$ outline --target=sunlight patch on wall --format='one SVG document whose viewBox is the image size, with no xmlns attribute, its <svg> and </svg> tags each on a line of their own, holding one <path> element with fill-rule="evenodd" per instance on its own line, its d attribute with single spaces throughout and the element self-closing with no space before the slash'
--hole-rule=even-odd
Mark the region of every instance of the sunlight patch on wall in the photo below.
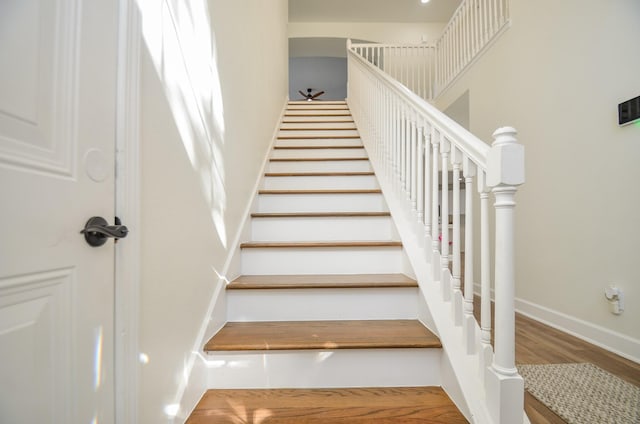
<svg viewBox="0 0 640 424">
<path fill-rule="evenodd" d="M 95 335 L 94 358 L 94 391 L 98 391 L 101 385 L 102 369 L 102 361 L 103 339 L 103 329 L 101 325 L 100 327 L 95 330 Z"/>
<path fill-rule="evenodd" d="M 223 149 L 225 141 L 225 130 L 224 109 L 214 33 L 211 24 L 207 0 L 194 0 L 187 2 L 172 0 L 153 2 L 137 0 L 142 18 L 142 33 L 155 68 L 162 84 L 186 154 L 197 177 L 202 194 L 210 209 L 211 218 L 221 244 L 226 248 L 228 244 L 225 221 L 227 203 Z"/>
</svg>

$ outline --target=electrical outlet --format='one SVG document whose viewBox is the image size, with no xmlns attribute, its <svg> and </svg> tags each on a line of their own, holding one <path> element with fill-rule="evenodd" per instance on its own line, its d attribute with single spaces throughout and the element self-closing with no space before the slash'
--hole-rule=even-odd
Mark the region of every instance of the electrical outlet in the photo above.
<svg viewBox="0 0 640 424">
<path fill-rule="evenodd" d="M 605 288 L 605 297 L 609 304 L 609 308 L 611 313 L 615 315 L 620 315 L 624 310 L 623 295 L 623 291 L 619 288 L 612 284 Z"/>
</svg>

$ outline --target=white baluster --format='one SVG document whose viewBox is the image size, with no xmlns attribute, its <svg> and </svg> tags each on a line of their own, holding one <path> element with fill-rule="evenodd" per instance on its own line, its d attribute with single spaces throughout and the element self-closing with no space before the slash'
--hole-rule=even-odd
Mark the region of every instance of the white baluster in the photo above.
<svg viewBox="0 0 640 424">
<path fill-rule="evenodd" d="M 490 0 L 483 0 L 483 13 L 484 17 L 483 28 L 483 39 L 482 43 L 483 45 L 487 43 L 488 42 L 489 24 L 489 4 Z"/>
<path fill-rule="evenodd" d="M 405 86 L 409 86 L 409 77 L 410 73 L 409 60 L 410 60 L 409 55 L 409 48 L 407 47 L 403 47 L 405 60 L 403 61 L 404 69 L 403 81 L 402 82 Z"/>
<path fill-rule="evenodd" d="M 394 170 L 394 157 L 393 153 L 394 139 L 394 127 L 395 113 L 393 96 L 391 92 L 389 92 L 388 95 L 389 96 L 388 101 L 389 114 L 388 119 L 388 140 L 387 153 L 388 158 L 387 171 L 387 177 L 388 181 L 392 181 L 393 174 Z"/>
<path fill-rule="evenodd" d="M 468 60 L 468 46 L 467 39 L 469 31 L 468 32 L 469 20 L 469 1 L 465 1 L 461 10 L 462 18 L 462 50 L 463 64 L 466 64 Z"/>
<path fill-rule="evenodd" d="M 427 124 L 424 132 L 425 136 L 424 153 L 424 224 L 425 228 L 424 228 L 426 239 L 426 246 L 425 251 L 429 254 L 428 243 L 432 243 L 432 196 L 433 196 L 431 183 L 432 179 L 431 148 L 432 135 L 435 130 Z"/>
<path fill-rule="evenodd" d="M 441 277 L 440 266 L 440 244 L 439 235 L 440 231 L 439 220 L 439 200 L 440 196 L 439 191 L 439 161 L 440 157 L 439 152 L 440 137 L 433 127 L 431 140 L 432 146 L 432 157 L 433 161 L 432 172 L 432 219 L 432 240 L 433 256 L 431 262 L 434 280 L 440 281 Z"/>
<path fill-rule="evenodd" d="M 473 303 L 474 297 L 474 243 L 473 236 L 474 232 L 473 184 L 473 178 L 476 173 L 476 165 L 466 156 L 463 162 L 463 173 L 465 180 L 465 193 L 466 197 L 465 202 L 465 253 L 464 257 L 465 261 L 464 276 L 464 313 L 463 332 L 468 354 L 474 354 L 476 350 L 476 321 L 474 317 L 474 307 Z"/>
<path fill-rule="evenodd" d="M 417 65 L 416 56 L 416 48 L 414 47 L 410 47 L 411 55 L 409 66 L 411 70 L 411 79 L 410 83 L 411 85 L 411 89 L 413 92 L 417 92 L 416 78 L 416 63 Z"/>
<path fill-rule="evenodd" d="M 474 23 L 473 42 L 474 46 L 473 47 L 473 52 L 475 56 L 478 50 L 478 45 L 480 38 L 480 19 L 479 6 L 480 8 L 479 0 L 472 0 L 474 17 Z"/>
<path fill-rule="evenodd" d="M 489 227 L 489 190 L 486 184 L 486 173 L 482 171 L 478 173 L 478 190 L 480 197 L 480 208 L 481 222 L 480 229 L 481 247 L 480 251 L 481 259 L 481 274 L 480 278 L 481 290 L 481 321 L 480 325 L 481 329 L 481 376 L 484 380 L 484 370 L 490 365 L 493 358 L 493 350 L 491 344 L 491 329 L 492 325 L 491 314 L 491 269 L 490 265 L 491 261 L 490 250 Z"/>
<path fill-rule="evenodd" d="M 394 79 L 398 80 L 399 71 L 398 73 L 399 67 L 399 59 L 398 48 L 396 45 L 394 48 Z"/>
<path fill-rule="evenodd" d="M 440 234 L 441 238 L 441 244 L 440 248 L 441 254 L 441 273 L 440 278 L 443 294 L 444 301 L 451 301 L 451 274 L 449 268 L 449 202 L 448 190 L 449 180 L 448 175 L 449 155 L 451 148 L 451 143 L 441 134 L 440 146 L 442 162 L 442 166 L 441 173 L 442 177 L 441 186 L 441 212 L 440 216 L 441 228 Z"/>
<path fill-rule="evenodd" d="M 424 156 L 424 122 L 419 116 L 417 119 L 417 139 L 416 150 L 417 164 L 416 183 L 417 181 L 416 190 L 416 211 L 417 219 L 420 224 L 423 224 L 424 210 Z"/>
<path fill-rule="evenodd" d="M 383 155 L 383 175 L 386 180 L 389 176 L 389 167 L 390 161 L 389 146 L 391 138 L 391 115 L 390 100 L 390 96 L 388 88 L 385 88 L 384 97 L 384 113 L 383 120 L 384 118 Z"/>
<path fill-rule="evenodd" d="M 452 215 L 453 221 L 452 254 L 452 278 L 451 276 L 453 299 L 453 312 L 454 324 L 458 326 L 462 325 L 463 307 L 463 298 L 461 288 L 461 248 L 460 243 L 461 239 L 460 230 L 460 176 L 462 161 L 462 153 L 456 148 L 452 146 L 451 156 L 451 160 L 453 171 L 452 177 L 453 189 L 453 205 Z"/>
<path fill-rule="evenodd" d="M 410 174 L 410 198 L 411 208 L 414 213 L 417 213 L 417 129 L 415 113 L 412 112 L 410 122 L 410 148 L 409 152 Z"/>
<path fill-rule="evenodd" d="M 400 136 L 400 151 L 401 173 L 401 189 L 406 193 L 407 182 L 406 179 L 406 142 L 407 138 L 406 123 L 406 112 L 403 104 L 401 111 L 401 118 L 400 127 L 401 131 Z"/>
<path fill-rule="evenodd" d="M 505 127 L 494 131 L 494 141 L 487 160 L 487 185 L 491 187 L 495 197 L 496 230 L 495 235 L 495 252 L 496 257 L 495 272 L 495 351 L 492 365 L 489 369 L 486 382 L 491 415 L 498 423 L 521 423 L 523 418 L 524 394 L 524 383 L 515 366 L 515 314 L 514 309 L 515 287 L 515 267 L 514 261 L 515 239 L 514 235 L 515 221 L 515 196 L 518 186 L 524 183 L 524 147 L 516 142 L 516 132 L 513 128 Z"/>
<path fill-rule="evenodd" d="M 405 179 L 405 197 L 410 203 L 411 199 L 411 144 L 412 140 L 411 133 L 411 129 L 410 114 L 405 115 L 405 147 L 404 156 L 405 154 L 405 173 L 404 177 Z"/>
<path fill-rule="evenodd" d="M 399 179 L 400 174 L 399 153 L 398 155 L 399 147 L 399 137 L 400 129 L 399 125 L 400 113 L 398 101 L 397 99 L 394 99 L 394 103 L 393 140 L 393 172 L 394 176 L 393 181 L 396 191 L 398 186 L 397 182 Z"/>
</svg>

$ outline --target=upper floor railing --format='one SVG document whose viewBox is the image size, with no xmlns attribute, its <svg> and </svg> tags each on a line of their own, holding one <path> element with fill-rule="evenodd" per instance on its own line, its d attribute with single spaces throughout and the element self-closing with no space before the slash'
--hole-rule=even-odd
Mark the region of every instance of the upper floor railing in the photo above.
<svg viewBox="0 0 640 424">
<path fill-rule="evenodd" d="M 434 95 L 435 67 L 434 68 L 435 46 L 423 44 L 413 45 L 367 44 L 351 44 L 354 51 L 385 72 L 424 99 L 432 99 Z"/>
<path fill-rule="evenodd" d="M 353 50 L 424 99 L 431 101 L 453 82 L 509 25 L 509 0 L 463 0 L 440 36 L 434 44 L 352 44 Z"/>
<path fill-rule="evenodd" d="M 441 290 L 439 311 L 451 308 L 451 320 L 445 320 L 452 334 L 461 334 L 460 350 L 479 359 L 477 376 L 485 392 L 476 394 L 485 400 L 492 423 L 509 424 L 521 423 L 523 418 L 523 382 L 515 367 L 514 258 L 514 213 L 516 188 L 524 182 L 524 147 L 516 142 L 516 131 L 509 127 L 496 129 L 491 147 L 476 137 L 390 75 L 394 72 L 389 50 L 365 48 L 348 44 L 348 102 L 380 182 L 406 208 L 404 215 L 412 217 L 413 227 L 425 251 L 431 271 L 429 280 Z M 495 305 L 495 342 L 491 345 L 491 278 L 494 273 Z M 474 284 L 480 281 L 481 317 L 479 324 L 474 317 Z M 474 207 L 479 203 L 480 226 L 476 227 Z M 492 192 L 495 199 L 493 215 L 490 211 L 489 198 Z M 490 229 L 495 230 L 493 251 L 490 242 Z M 479 258 L 480 269 L 474 269 L 476 254 Z M 478 253 L 473 249 L 477 245 L 481 247 Z M 492 257 L 496 260 L 492 269 Z M 464 279 L 462 273 L 464 259 Z"/>
<path fill-rule="evenodd" d="M 488 47 L 491 43 L 508 25 L 510 21 L 509 14 L 509 0 L 463 0 L 444 30 L 442 34 L 435 44 L 436 54 L 435 62 L 436 66 L 436 72 L 435 83 L 436 89 L 440 92 L 445 88 L 483 51 Z"/>
</svg>

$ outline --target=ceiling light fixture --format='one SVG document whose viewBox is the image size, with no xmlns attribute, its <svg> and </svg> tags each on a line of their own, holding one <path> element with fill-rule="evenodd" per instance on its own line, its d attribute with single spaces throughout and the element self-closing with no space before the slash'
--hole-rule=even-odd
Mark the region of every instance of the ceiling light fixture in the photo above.
<svg viewBox="0 0 640 424">
<path fill-rule="evenodd" d="M 431 0 L 420 0 L 422 4 L 425 4 L 429 2 Z"/>
</svg>

